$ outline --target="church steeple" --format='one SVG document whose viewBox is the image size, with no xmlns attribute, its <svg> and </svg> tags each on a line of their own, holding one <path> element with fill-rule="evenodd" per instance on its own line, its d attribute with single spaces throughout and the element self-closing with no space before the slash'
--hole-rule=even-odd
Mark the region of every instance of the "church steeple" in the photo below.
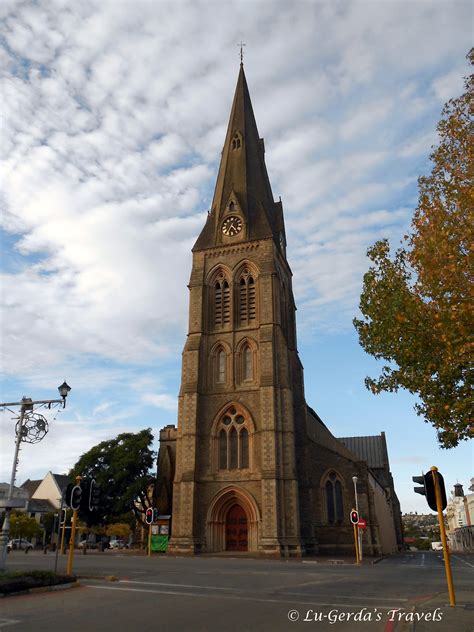
<svg viewBox="0 0 474 632">
<path fill-rule="evenodd" d="M 283 229 L 283 221 L 281 203 L 274 201 L 264 159 L 264 141 L 259 136 L 243 66 L 241 63 L 222 155 L 211 209 L 206 223 L 193 249 L 198 250 L 209 248 L 224 243 L 228 243 L 222 231 L 226 216 L 232 216 L 242 220 L 242 228 L 235 241 L 246 241 L 270 238 L 274 238 L 278 244 Z"/>
</svg>

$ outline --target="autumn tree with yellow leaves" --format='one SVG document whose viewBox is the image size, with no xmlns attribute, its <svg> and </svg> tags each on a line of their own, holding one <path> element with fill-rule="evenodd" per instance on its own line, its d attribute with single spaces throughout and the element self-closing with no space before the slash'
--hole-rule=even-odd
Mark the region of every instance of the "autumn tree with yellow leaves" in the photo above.
<svg viewBox="0 0 474 632">
<path fill-rule="evenodd" d="M 473 435 L 473 350 L 474 208 L 473 111 L 474 74 L 465 79 L 465 94 L 445 104 L 438 127 L 440 140 L 430 157 L 434 165 L 430 175 L 419 178 L 419 199 L 409 234 L 405 236 L 403 244 L 391 258 L 388 240 L 377 241 L 367 252 L 372 264 L 364 278 L 360 307 L 364 319 L 353 319 L 360 343 L 367 353 L 388 362 L 377 379 L 366 378 L 366 386 L 374 393 L 397 391 L 401 387 L 419 396 L 415 411 L 436 428 L 441 447 L 450 448 Z M 474 48 L 467 57 L 474 66 Z"/>
</svg>

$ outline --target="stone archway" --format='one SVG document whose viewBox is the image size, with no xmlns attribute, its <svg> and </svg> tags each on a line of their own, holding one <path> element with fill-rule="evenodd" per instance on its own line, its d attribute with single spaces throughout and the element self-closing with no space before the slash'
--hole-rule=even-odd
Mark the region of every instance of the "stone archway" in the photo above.
<svg viewBox="0 0 474 632">
<path fill-rule="evenodd" d="M 210 552 L 236 551 L 241 550 L 258 551 L 258 528 L 260 521 L 260 514 L 256 501 L 248 492 L 237 486 L 232 485 L 226 487 L 216 494 L 209 507 L 207 518 L 206 549 Z M 235 529 L 237 533 L 227 533 Z"/>
</svg>

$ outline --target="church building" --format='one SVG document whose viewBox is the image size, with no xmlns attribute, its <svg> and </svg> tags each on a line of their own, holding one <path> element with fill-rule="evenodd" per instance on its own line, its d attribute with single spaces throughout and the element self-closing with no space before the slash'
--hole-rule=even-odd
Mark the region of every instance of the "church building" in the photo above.
<svg viewBox="0 0 474 632">
<path fill-rule="evenodd" d="M 367 524 L 363 537 L 364 552 L 369 555 L 395 552 L 401 543 L 400 509 L 390 473 L 384 433 L 378 436 L 337 439 L 305 401 L 302 365 L 298 356 L 292 274 L 286 255 L 286 241 L 282 202 L 275 203 L 266 167 L 264 142 L 258 132 L 244 70 L 241 64 L 211 208 L 206 222 L 194 246 L 190 280 L 189 327 L 183 353 L 177 429 L 170 425 L 161 431 L 158 482 L 158 505 L 162 513 L 171 513 L 171 535 L 168 552 L 174 554 L 247 551 L 265 556 L 298 556 L 317 553 L 354 553 L 354 542 L 350 511 L 355 505 L 353 477 L 357 477 L 358 507 Z"/>
</svg>

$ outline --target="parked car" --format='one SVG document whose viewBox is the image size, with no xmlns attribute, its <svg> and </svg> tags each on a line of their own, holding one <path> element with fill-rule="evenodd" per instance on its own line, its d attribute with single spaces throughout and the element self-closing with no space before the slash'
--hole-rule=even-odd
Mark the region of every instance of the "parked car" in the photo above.
<svg viewBox="0 0 474 632">
<path fill-rule="evenodd" d="M 125 541 L 117 539 L 116 540 L 115 538 L 110 540 L 109 544 L 109 548 L 114 549 L 121 549 L 128 548 L 128 544 Z"/>
<path fill-rule="evenodd" d="M 32 549 L 33 549 L 33 545 L 28 540 L 21 538 L 19 539 L 13 539 L 9 541 L 7 545 L 7 549 L 8 551 L 15 550 L 23 550 L 28 551 Z"/>
<path fill-rule="evenodd" d="M 87 547 L 87 549 L 97 549 L 99 546 L 100 545 L 96 542 L 91 542 L 87 540 L 81 540 L 78 545 L 78 547 L 82 549 L 85 547 Z"/>
</svg>

